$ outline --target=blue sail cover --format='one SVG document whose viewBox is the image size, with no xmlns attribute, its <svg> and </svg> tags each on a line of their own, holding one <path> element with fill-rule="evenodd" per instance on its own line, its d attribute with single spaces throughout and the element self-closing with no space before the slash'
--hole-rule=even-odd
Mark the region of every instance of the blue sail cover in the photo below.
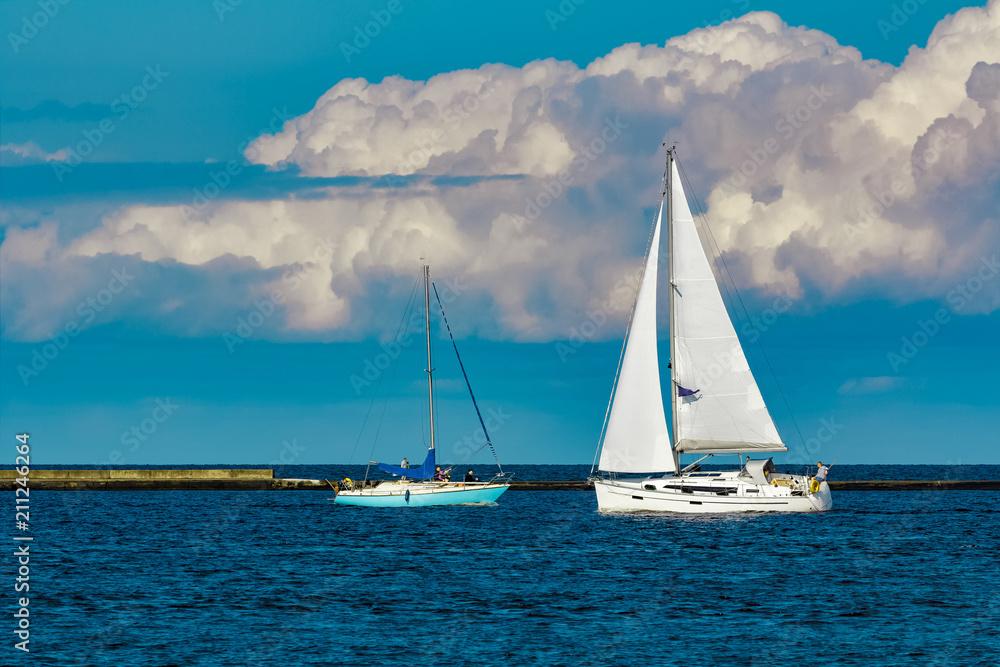
<svg viewBox="0 0 1000 667">
<path fill-rule="evenodd" d="M 403 468 L 399 466 L 381 463 L 378 466 L 379 470 L 393 475 L 415 479 L 419 480 L 430 479 L 434 476 L 436 466 L 435 459 L 435 449 L 429 449 L 424 462 L 418 467 Z"/>
</svg>

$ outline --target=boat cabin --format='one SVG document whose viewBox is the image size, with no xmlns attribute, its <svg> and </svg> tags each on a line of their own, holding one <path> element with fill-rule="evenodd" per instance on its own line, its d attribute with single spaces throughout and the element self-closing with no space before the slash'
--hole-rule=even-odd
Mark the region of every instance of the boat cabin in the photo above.
<svg viewBox="0 0 1000 667">
<path fill-rule="evenodd" d="M 747 462 L 743 475 L 747 475 L 752 479 L 754 483 L 761 485 L 768 485 L 777 471 L 771 458 L 758 460 L 751 460 Z"/>
</svg>

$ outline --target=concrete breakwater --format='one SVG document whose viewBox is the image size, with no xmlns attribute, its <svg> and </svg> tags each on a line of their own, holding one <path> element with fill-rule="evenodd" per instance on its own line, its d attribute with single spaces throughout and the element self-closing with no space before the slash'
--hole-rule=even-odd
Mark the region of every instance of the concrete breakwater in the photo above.
<svg viewBox="0 0 1000 667">
<path fill-rule="evenodd" d="M 42 470 L 32 469 L 30 475 L 28 485 L 37 490 L 319 490 L 332 491 L 332 480 L 276 478 L 272 469 L 223 469 L 117 470 Z M 830 481 L 831 490 L 836 491 L 982 490 L 1000 490 L 1000 480 L 865 480 L 861 481 Z M 592 490 L 593 485 L 584 480 L 546 481 L 515 480 L 510 490 L 539 491 Z M 18 474 L 12 470 L 0 470 L 0 489 L 9 490 L 18 485 Z"/>
<path fill-rule="evenodd" d="M 31 469 L 28 485 L 33 489 L 46 490 L 269 490 L 291 488 L 330 488 L 325 482 L 314 480 L 286 480 L 274 477 L 273 469 L 190 469 L 60 470 Z M 0 470 L 0 489 L 10 489 L 17 485 L 17 480 L 20 476 L 14 470 Z M 299 481 L 308 483 L 299 486 Z"/>
</svg>

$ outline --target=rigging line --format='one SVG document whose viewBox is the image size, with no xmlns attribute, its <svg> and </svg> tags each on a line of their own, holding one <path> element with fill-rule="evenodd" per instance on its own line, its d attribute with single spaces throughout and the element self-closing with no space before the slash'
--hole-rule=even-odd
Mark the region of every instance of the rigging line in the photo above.
<svg viewBox="0 0 1000 667">
<path fill-rule="evenodd" d="M 462 468 L 466 462 L 467 462 L 486 447 L 490 443 L 486 443 L 478 449 L 473 452 L 460 462 L 452 465 L 448 467 L 448 471 L 458 468 Z M 501 468 L 501 475 L 503 474 Z"/>
<path fill-rule="evenodd" d="M 390 376 L 384 401 L 369 457 L 369 466 L 370 464 L 378 439 L 391 392 L 391 388 L 403 354 L 399 354 L 396 358 L 392 373 Z M 409 314 L 412 310 L 412 306 L 414 302 L 413 296 L 416 286 L 415 281 L 410 303 L 409 307 L 404 313 L 403 320 L 400 325 L 403 329 L 403 336 L 405 337 L 408 331 L 409 325 Z M 394 344 L 399 337 L 399 329 L 397 329 L 396 337 L 392 340 Z"/>
<path fill-rule="evenodd" d="M 805 443 L 803 436 L 786 398 L 761 341 L 761 338 L 752 321 L 727 265 L 707 221 L 707 216 L 692 188 L 684 168 L 680 167 L 681 175 L 687 183 L 703 223 L 703 227 L 708 231 L 708 235 L 719 250 L 718 256 L 726 273 L 733 285 L 733 289 L 745 316 L 750 323 L 755 336 L 756 342 L 771 374 L 779 393 L 801 441 Z"/>
<path fill-rule="evenodd" d="M 362 424 L 362 426 L 348 462 L 350 464 L 355 454 L 359 443 L 363 436 L 364 429 L 366 425 L 371 412 L 384 376 L 384 374 L 380 374 L 376 388 Z M 407 304 L 407 306 L 404 310 L 403 318 L 397 328 L 395 341 L 411 307 L 414 296 L 418 280 L 416 278 Z"/>
<path fill-rule="evenodd" d="M 456 342 L 449 324 L 446 317 L 444 309 L 435 284 L 432 282 L 434 293 L 442 314 L 442 318 L 448 332 L 450 338 L 471 397 L 478 417 L 486 439 L 486 443 L 489 447 L 502 474 L 502 467 L 497 456 L 480 411 L 469 380 L 462 361 L 458 351 Z"/>
<path fill-rule="evenodd" d="M 656 228 L 657 217 L 654 213 L 654 220 L 649 235 L 638 282 L 625 333 L 611 393 L 602 427 L 590 474 L 593 475 L 601 449 L 613 401 L 616 391 L 624 355 L 637 302 L 639 292 L 645 272 L 646 264 L 652 243 L 652 239 Z M 661 181 L 660 192 L 655 210 L 659 210 L 666 192 L 665 192 L 669 160 L 665 165 L 664 171 Z"/>
</svg>

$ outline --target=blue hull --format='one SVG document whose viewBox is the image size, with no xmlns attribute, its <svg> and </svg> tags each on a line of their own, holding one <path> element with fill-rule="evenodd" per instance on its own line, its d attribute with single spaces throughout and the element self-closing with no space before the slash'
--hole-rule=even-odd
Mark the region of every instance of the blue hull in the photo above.
<svg viewBox="0 0 1000 667">
<path fill-rule="evenodd" d="M 335 498 L 335 504 L 374 507 L 418 507 L 442 505 L 473 504 L 484 504 L 494 502 L 509 488 L 508 484 L 479 487 L 458 487 L 454 489 L 427 489 L 408 489 L 404 486 L 387 491 L 381 491 L 377 488 L 360 491 L 341 491 Z"/>
</svg>

